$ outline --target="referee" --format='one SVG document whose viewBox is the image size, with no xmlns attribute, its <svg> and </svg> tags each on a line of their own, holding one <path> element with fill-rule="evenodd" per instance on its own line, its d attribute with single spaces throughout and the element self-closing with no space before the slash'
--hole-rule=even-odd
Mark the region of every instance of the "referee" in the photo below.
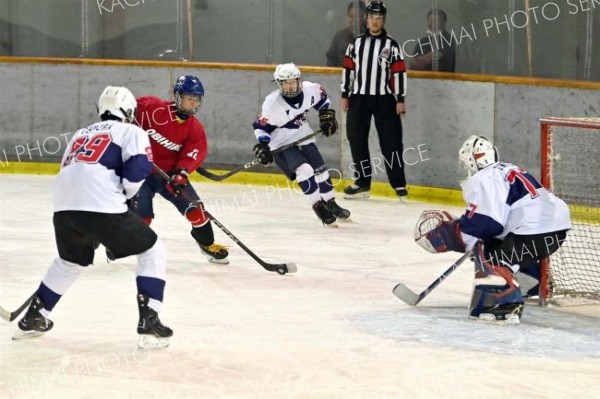
<svg viewBox="0 0 600 399">
<path fill-rule="evenodd" d="M 388 35 L 384 28 L 386 12 L 385 4 L 381 1 L 372 1 L 367 7 L 367 31 L 353 39 L 348 46 L 344 58 L 341 90 L 342 94 L 341 109 L 347 112 L 347 133 L 353 160 L 351 168 L 358 176 L 354 184 L 344 189 L 344 198 L 369 198 L 370 192 L 371 178 L 373 174 L 368 145 L 368 137 L 373 115 L 389 183 L 402 200 L 408 195 L 404 171 L 402 129 L 401 118 L 405 113 L 406 68 L 398 43 Z"/>
</svg>

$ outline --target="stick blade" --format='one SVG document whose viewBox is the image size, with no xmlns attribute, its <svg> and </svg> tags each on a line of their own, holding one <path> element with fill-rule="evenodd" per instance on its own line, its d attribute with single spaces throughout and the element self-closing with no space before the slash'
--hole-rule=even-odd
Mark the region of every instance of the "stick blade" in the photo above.
<svg viewBox="0 0 600 399">
<path fill-rule="evenodd" d="M 287 273 L 293 273 L 297 272 L 297 265 L 294 263 L 286 263 Z"/>
<path fill-rule="evenodd" d="M 403 284 L 399 282 L 393 289 L 394 295 L 404 302 L 410 306 L 416 306 L 420 302 L 421 298 L 416 294 L 409 289 Z"/>
<path fill-rule="evenodd" d="M 11 322 L 11 313 L 0 306 L 0 318 L 8 322 Z"/>
</svg>

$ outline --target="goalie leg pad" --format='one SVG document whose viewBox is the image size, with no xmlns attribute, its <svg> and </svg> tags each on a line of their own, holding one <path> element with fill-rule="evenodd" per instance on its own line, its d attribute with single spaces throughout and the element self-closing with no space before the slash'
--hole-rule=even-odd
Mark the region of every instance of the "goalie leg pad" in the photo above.
<svg viewBox="0 0 600 399">
<path fill-rule="evenodd" d="M 511 323 L 518 323 L 522 314 L 524 302 L 519 285 L 513 277 L 513 271 L 509 266 L 501 264 L 494 259 L 485 259 L 481 242 L 476 245 L 475 260 L 475 274 L 474 289 L 469 308 L 469 317 L 481 319 L 487 321 L 499 321 Z"/>
</svg>

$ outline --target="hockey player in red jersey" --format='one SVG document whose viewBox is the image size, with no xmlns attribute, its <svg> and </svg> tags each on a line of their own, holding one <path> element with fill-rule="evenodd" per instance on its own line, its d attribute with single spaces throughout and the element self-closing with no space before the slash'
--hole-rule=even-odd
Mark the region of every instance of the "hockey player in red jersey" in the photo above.
<svg viewBox="0 0 600 399">
<path fill-rule="evenodd" d="M 150 96 L 138 98 L 137 122 L 148 133 L 154 155 L 154 162 L 171 176 L 174 183 L 167 183 L 157 174 L 153 174 L 147 178 L 138 194 L 133 211 L 149 225 L 154 217 L 152 200 L 157 193 L 170 202 L 189 220 L 192 226 L 191 234 L 198 244 L 203 254 L 213 263 L 228 264 L 228 252 L 225 246 L 215 243 L 213 230 L 210 221 L 202 210 L 202 205 L 199 197 L 192 185 L 188 184 L 188 175 L 203 163 L 207 153 L 207 142 L 204 127 L 194 115 L 199 110 L 204 94 L 203 86 L 197 77 L 190 75 L 181 75 L 173 87 L 174 101 L 168 101 Z"/>
</svg>

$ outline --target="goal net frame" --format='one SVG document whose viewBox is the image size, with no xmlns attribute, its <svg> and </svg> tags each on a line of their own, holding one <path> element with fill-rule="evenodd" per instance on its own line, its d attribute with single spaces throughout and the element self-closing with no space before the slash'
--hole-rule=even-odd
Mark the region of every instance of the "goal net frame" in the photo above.
<svg viewBox="0 0 600 399">
<path fill-rule="evenodd" d="M 541 184 L 546 188 L 551 191 L 555 188 L 553 178 L 553 160 L 556 155 L 551 152 L 553 151 L 552 142 L 553 137 L 552 132 L 552 127 L 577 128 L 591 130 L 597 130 L 600 136 L 600 118 L 567 118 L 547 117 L 540 119 L 541 135 Z M 540 262 L 540 286 L 539 297 L 540 305 L 545 306 L 553 296 L 552 287 L 553 282 L 552 277 L 552 256 L 544 259 Z M 568 202 L 570 209 L 574 205 Z M 565 295 L 560 293 L 558 295 Z"/>
</svg>

